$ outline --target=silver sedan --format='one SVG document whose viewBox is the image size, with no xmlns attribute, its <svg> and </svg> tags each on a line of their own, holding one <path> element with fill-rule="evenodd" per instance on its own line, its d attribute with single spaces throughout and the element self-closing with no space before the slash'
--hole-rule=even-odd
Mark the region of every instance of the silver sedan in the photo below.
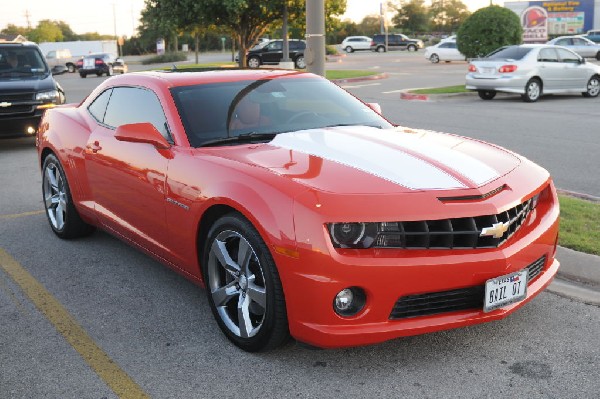
<svg viewBox="0 0 600 399">
<path fill-rule="evenodd" d="M 542 94 L 580 93 L 585 97 L 597 97 L 600 93 L 600 67 L 592 63 L 588 63 L 579 55 L 563 47 L 551 45 L 529 44 L 502 47 L 484 58 L 471 61 L 466 79 L 466 89 L 476 90 L 482 99 L 487 100 L 494 98 L 497 92 L 503 92 L 520 94 L 525 102 L 536 102 Z"/>
<path fill-rule="evenodd" d="M 583 57 L 588 58 L 595 58 L 600 61 L 600 44 L 594 42 L 586 37 L 576 35 L 574 36 L 563 36 L 550 40 L 547 44 L 562 46 L 571 50 Z"/>
</svg>

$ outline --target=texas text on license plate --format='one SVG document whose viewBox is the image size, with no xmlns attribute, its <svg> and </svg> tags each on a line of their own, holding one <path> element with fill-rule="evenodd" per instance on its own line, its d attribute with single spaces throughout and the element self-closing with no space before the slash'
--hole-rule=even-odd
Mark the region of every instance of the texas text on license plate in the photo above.
<svg viewBox="0 0 600 399">
<path fill-rule="evenodd" d="M 528 273 L 526 269 L 486 281 L 485 287 L 484 312 L 489 312 L 503 306 L 523 300 L 527 294 L 527 281 Z"/>
</svg>

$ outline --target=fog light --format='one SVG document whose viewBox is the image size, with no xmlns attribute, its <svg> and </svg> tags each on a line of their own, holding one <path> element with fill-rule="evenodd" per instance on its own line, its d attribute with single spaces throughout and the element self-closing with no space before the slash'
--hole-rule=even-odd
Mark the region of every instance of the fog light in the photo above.
<svg viewBox="0 0 600 399">
<path fill-rule="evenodd" d="M 354 287 L 342 289 L 335 297 L 333 306 L 336 313 L 341 316 L 347 317 L 354 316 L 363 309 L 366 301 L 365 291 L 360 288 Z"/>
<path fill-rule="evenodd" d="M 30 126 L 28 128 L 27 126 L 26 132 L 31 135 L 35 133 L 36 131 L 34 127 Z"/>
</svg>

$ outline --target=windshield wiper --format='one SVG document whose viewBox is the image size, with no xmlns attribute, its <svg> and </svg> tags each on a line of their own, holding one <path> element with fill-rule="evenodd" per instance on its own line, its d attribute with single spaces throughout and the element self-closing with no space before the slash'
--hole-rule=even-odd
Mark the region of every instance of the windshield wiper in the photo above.
<svg viewBox="0 0 600 399">
<path fill-rule="evenodd" d="M 382 129 L 382 126 L 374 123 L 339 123 L 341 124 L 336 124 L 328 125 L 320 127 L 318 128 L 325 128 L 338 127 L 357 126 L 362 126 L 373 127 L 377 128 Z"/>
<path fill-rule="evenodd" d="M 202 147 L 215 146 L 229 144 L 233 143 L 240 144 L 256 142 L 267 142 L 272 140 L 278 133 L 261 133 L 252 132 L 248 133 L 235 136 L 227 137 L 205 141 L 199 146 Z"/>
</svg>

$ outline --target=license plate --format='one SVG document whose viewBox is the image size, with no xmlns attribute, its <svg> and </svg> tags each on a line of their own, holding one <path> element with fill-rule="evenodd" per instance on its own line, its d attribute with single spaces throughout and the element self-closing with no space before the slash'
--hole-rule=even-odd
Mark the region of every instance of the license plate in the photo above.
<svg viewBox="0 0 600 399">
<path fill-rule="evenodd" d="M 527 281 L 528 273 L 526 269 L 486 281 L 485 287 L 484 312 L 489 312 L 506 305 L 521 301 L 526 297 L 527 291 Z"/>
<path fill-rule="evenodd" d="M 95 66 L 95 59 L 89 59 L 89 58 L 83 60 L 83 67 L 86 69 L 93 69 Z"/>
<path fill-rule="evenodd" d="M 491 74 L 495 73 L 495 68 L 491 67 L 484 67 L 480 69 L 483 74 Z"/>
</svg>

